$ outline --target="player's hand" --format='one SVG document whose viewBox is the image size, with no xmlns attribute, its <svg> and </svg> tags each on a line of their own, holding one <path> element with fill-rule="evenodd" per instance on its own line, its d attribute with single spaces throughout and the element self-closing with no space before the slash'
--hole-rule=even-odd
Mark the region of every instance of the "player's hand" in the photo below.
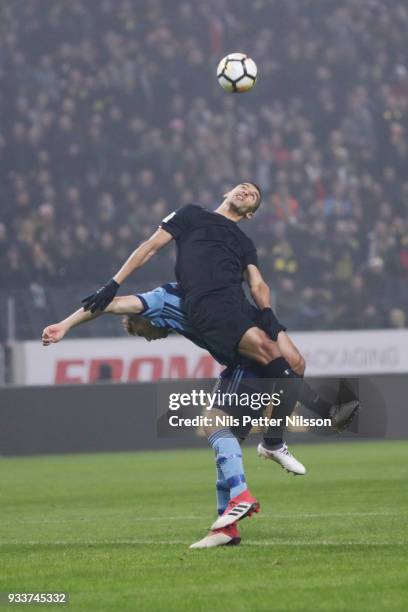
<svg viewBox="0 0 408 612">
<path fill-rule="evenodd" d="M 52 343 L 56 343 L 63 339 L 67 331 L 62 324 L 54 324 L 49 326 L 48 326 L 43 330 L 42 335 L 42 342 L 43 346 L 47 346 Z"/>
<path fill-rule="evenodd" d="M 91 313 L 95 313 L 97 310 L 102 311 L 108 306 L 115 296 L 118 290 L 120 285 L 112 278 L 108 283 L 100 288 L 96 293 L 92 294 L 81 300 L 81 302 L 85 311 L 90 310 Z"/>
</svg>

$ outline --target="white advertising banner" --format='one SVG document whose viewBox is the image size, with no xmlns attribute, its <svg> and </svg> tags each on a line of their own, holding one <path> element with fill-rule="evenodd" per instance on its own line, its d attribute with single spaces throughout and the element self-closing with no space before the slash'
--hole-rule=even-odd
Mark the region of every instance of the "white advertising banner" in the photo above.
<svg viewBox="0 0 408 612">
<path fill-rule="evenodd" d="M 355 331 L 313 332 L 291 334 L 292 339 L 301 351 L 306 360 L 306 373 L 311 376 L 354 376 L 378 374 L 408 373 L 408 330 L 363 330 Z"/>
<path fill-rule="evenodd" d="M 81 383 L 93 382 L 101 377 L 101 366 L 110 371 L 113 379 L 119 381 L 151 381 L 163 378 L 171 379 L 184 378 L 213 378 L 223 369 L 204 351 L 182 337 L 171 337 L 164 340 L 149 342 L 141 338 L 87 339 L 64 340 L 59 344 L 44 347 L 37 341 L 16 343 L 13 353 L 14 384 L 39 385 Z M 306 359 L 307 367 L 306 371 L 309 376 L 357 376 L 369 374 L 408 373 L 408 330 L 388 330 L 370 331 L 312 332 L 291 334 L 292 338 Z"/>
<path fill-rule="evenodd" d="M 18 343 L 15 348 L 14 371 L 16 384 L 38 385 L 82 383 L 93 382 L 101 377 L 101 365 L 109 366 L 113 379 L 120 382 L 137 381 L 151 381 L 164 378 L 170 379 L 187 378 L 214 378 L 222 369 L 207 352 L 199 348 L 182 337 L 171 337 L 166 339 L 149 342 L 142 338 L 82 339 L 64 340 L 60 343 L 44 347 L 37 341 Z"/>
</svg>

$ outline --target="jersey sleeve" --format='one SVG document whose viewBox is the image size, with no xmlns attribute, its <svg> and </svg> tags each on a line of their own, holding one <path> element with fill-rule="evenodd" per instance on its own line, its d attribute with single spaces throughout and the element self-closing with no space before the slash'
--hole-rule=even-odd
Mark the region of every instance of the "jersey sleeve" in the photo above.
<svg viewBox="0 0 408 612">
<path fill-rule="evenodd" d="M 243 269 L 246 269 L 247 266 L 251 264 L 258 266 L 258 259 L 257 252 L 252 240 L 248 239 L 245 243 L 243 257 Z"/>
<path fill-rule="evenodd" d="M 186 231 L 191 228 L 192 215 L 194 211 L 194 205 L 189 204 L 174 211 L 165 217 L 160 224 L 159 227 L 165 230 L 172 235 L 174 239 L 178 238 Z"/>
<path fill-rule="evenodd" d="M 158 287 L 151 291 L 143 293 L 137 295 L 142 302 L 144 309 L 140 314 L 151 319 L 153 319 L 157 317 L 161 317 L 165 300 L 165 292 L 162 287 Z"/>
</svg>

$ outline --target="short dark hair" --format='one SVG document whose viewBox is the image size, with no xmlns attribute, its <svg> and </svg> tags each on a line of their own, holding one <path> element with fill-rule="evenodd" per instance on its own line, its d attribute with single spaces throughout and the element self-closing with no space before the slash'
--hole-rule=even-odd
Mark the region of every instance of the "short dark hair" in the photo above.
<svg viewBox="0 0 408 612">
<path fill-rule="evenodd" d="M 259 207 L 261 203 L 262 199 L 262 192 L 260 187 L 259 186 L 259 185 L 252 181 L 247 181 L 247 184 L 249 184 L 255 187 L 258 192 L 258 201 L 255 209 L 256 211 Z"/>
</svg>

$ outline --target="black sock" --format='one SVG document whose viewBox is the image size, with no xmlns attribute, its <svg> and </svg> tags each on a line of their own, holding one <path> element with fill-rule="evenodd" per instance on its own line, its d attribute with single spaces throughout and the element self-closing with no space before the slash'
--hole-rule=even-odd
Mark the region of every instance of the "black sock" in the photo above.
<svg viewBox="0 0 408 612">
<path fill-rule="evenodd" d="M 289 364 L 283 357 L 278 357 L 262 367 L 262 368 L 265 373 L 265 378 L 275 379 L 276 378 L 289 378 L 296 374 L 294 373 Z"/>
<path fill-rule="evenodd" d="M 302 404 L 313 412 L 320 416 L 324 418 L 329 416 L 332 405 L 330 402 L 328 402 L 316 394 L 316 400 L 309 404 L 302 401 L 302 399 L 299 400 Z"/>
<path fill-rule="evenodd" d="M 320 397 L 304 378 L 296 374 L 291 368 L 288 362 L 282 357 L 280 357 L 272 361 L 264 367 L 265 372 L 269 378 L 284 378 L 297 379 L 298 381 L 296 387 L 298 391 L 298 395 L 297 400 L 307 408 L 318 415 L 323 417 L 327 417 L 332 404 Z"/>
<path fill-rule="evenodd" d="M 266 436 L 268 436 L 268 432 L 266 432 L 264 437 L 263 444 L 264 447 L 269 449 L 270 450 L 274 450 L 282 446 L 284 442 L 283 438 L 271 438 Z"/>
<path fill-rule="evenodd" d="M 301 404 L 313 412 L 322 417 L 326 417 L 329 416 L 329 411 L 332 405 L 331 403 L 325 400 L 319 396 L 317 392 L 313 389 L 303 377 L 301 377 L 303 383 L 300 388 L 300 392 L 298 400 Z"/>
<path fill-rule="evenodd" d="M 296 404 L 299 393 L 299 387 L 302 383 L 302 379 L 296 375 L 288 363 L 282 356 L 272 361 L 264 367 L 265 377 L 275 380 L 274 392 L 280 394 L 280 404 L 274 407 L 272 417 L 281 423 L 275 426 L 269 426 L 264 435 L 264 445 L 272 449 L 281 446 L 283 442 L 283 432 L 286 426 L 286 417 L 291 415 Z"/>
<path fill-rule="evenodd" d="M 282 419 L 281 426 L 269 427 L 264 435 L 264 445 L 271 449 L 277 448 L 283 444 L 283 434 L 286 424 L 286 417 L 291 415 L 295 407 L 297 401 L 316 414 L 324 418 L 328 416 L 332 403 L 325 400 L 312 388 L 304 378 L 296 374 L 291 368 L 288 362 L 282 357 L 270 361 L 270 363 L 264 366 L 265 376 L 272 379 L 278 379 L 277 384 L 283 392 L 280 405 L 274 408 L 272 418 L 277 419 Z"/>
</svg>

